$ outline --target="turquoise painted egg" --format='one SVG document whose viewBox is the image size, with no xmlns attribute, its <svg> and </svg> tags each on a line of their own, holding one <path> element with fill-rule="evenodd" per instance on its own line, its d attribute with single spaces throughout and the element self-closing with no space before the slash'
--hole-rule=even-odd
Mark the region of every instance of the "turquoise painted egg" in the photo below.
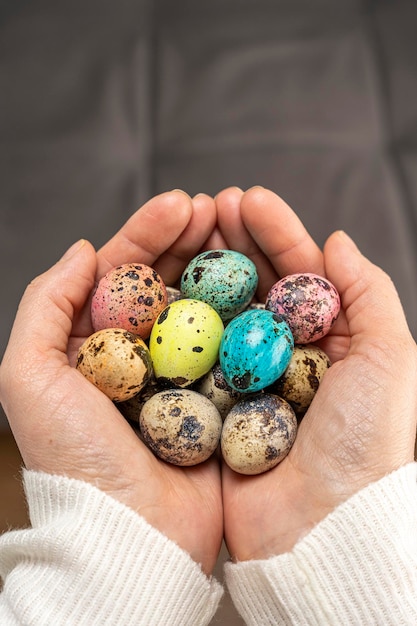
<svg viewBox="0 0 417 626">
<path fill-rule="evenodd" d="M 220 343 L 224 328 L 222 320 L 216 311 L 206 303 L 198 300 L 188 299 L 181 299 L 173 302 L 164 309 L 158 317 L 152 329 L 149 342 L 149 348 L 156 379 L 178 387 L 186 387 L 205 375 L 213 366 L 217 360 Z"/>
<path fill-rule="evenodd" d="M 252 300 L 258 284 L 258 277 L 255 264 L 243 254 L 236 251 L 216 249 L 201 253 L 191 260 L 184 271 L 181 278 L 181 291 L 185 297 L 204 301 L 216 310 L 225 323 L 244 310 Z"/>
<path fill-rule="evenodd" d="M 244 393 L 250 393 L 259 391 L 271 384 L 282 375 L 290 362 L 294 347 L 293 336 L 287 323 L 271 311 L 255 309 L 246 311 L 235 317 L 226 327 L 221 341 L 219 353 L 219 361 L 226 380 L 231 387 Z"/>
</svg>

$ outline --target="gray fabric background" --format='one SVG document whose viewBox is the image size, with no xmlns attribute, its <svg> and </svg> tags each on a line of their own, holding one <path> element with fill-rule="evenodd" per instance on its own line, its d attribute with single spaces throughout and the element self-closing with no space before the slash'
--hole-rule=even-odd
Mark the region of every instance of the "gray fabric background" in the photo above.
<svg viewBox="0 0 417 626">
<path fill-rule="evenodd" d="M 18 302 L 26 283 L 53 263 L 72 242 L 83 236 L 99 247 L 134 210 L 155 193 L 173 188 L 214 194 L 225 186 L 262 184 L 276 191 L 296 210 L 321 245 L 332 230 L 342 228 L 352 235 L 365 253 L 390 273 L 401 296 L 413 333 L 417 336 L 417 3 L 413 0 L 174 0 L 75 0 L 65 3 L 48 0 L 2 0 L 0 9 L 0 358 L 4 350 Z M 226 601 L 214 623 L 241 624 Z"/>
<path fill-rule="evenodd" d="M 225 186 L 262 184 L 273 189 L 294 207 L 320 244 L 335 228 L 344 228 L 354 237 L 364 252 L 390 273 L 400 293 L 413 332 L 417 335 L 417 225 L 417 4 L 412 0 L 383 1 L 335 0 L 186 0 L 119 0 L 74 0 L 70 3 L 57 3 L 50 0 L 16 0 L 0 4 L 0 280 L 2 285 L 0 315 L 0 357 L 4 350 L 18 302 L 26 283 L 53 263 L 74 240 L 84 236 L 99 246 L 151 195 L 172 188 L 183 188 L 192 194 L 201 191 L 214 194 Z"/>
</svg>

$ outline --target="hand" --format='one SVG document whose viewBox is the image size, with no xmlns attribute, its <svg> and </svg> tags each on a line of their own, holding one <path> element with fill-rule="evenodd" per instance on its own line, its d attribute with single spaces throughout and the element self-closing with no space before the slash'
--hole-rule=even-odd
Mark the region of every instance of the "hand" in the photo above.
<svg viewBox="0 0 417 626">
<path fill-rule="evenodd" d="M 340 292 L 343 310 L 330 335 L 320 343 L 334 363 L 326 373 L 312 404 L 300 425 L 295 444 L 283 462 L 267 473 L 256 476 L 238 475 L 225 466 L 223 470 L 223 488 L 225 539 L 232 557 L 238 560 L 262 559 L 288 551 L 334 508 L 371 482 L 413 460 L 417 410 L 417 349 L 409 331 L 396 291 L 386 274 L 360 254 L 354 243 L 343 233 L 337 232 L 330 236 L 322 253 L 289 207 L 273 193 L 261 188 L 254 188 L 244 193 L 236 189 L 225 190 L 217 196 L 218 225 L 226 246 L 243 252 L 254 260 L 260 273 L 259 300 L 264 300 L 269 287 L 282 275 L 303 271 L 311 271 L 328 277 Z"/>
<path fill-rule="evenodd" d="M 169 285 L 176 281 L 190 258 L 197 254 L 213 231 L 216 219 L 215 204 L 208 196 L 198 195 L 192 200 L 182 192 L 171 192 L 156 197 L 143 206 L 97 254 L 88 242 L 79 242 L 51 269 L 33 281 L 24 294 L 0 371 L 0 398 L 27 468 L 87 481 L 138 512 L 151 524 L 176 542 L 209 574 L 214 567 L 222 540 L 222 504 L 219 466 L 215 458 L 196 467 L 180 468 L 159 461 L 143 444 L 110 400 L 82 376 L 74 367 L 79 346 L 92 331 L 88 301 L 95 281 L 112 267 L 125 262 L 141 262 L 153 266 Z"/>
</svg>

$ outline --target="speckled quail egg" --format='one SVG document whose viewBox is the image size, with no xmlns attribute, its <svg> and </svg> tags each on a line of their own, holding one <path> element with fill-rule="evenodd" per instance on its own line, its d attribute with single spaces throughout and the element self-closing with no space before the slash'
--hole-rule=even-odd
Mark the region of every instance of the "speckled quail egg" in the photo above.
<svg viewBox="0 0 417 626">
<path fill-rule="evenodd" d="M 335 287 L 329 280 L 312 273 L 299 273 L 286 276 L 273 285 L 267 295 L 265 306 L 267 310 L 272 311 L 286 320 L 291 330 L 296 344 L 307 344 L 318 340 L 327 334 L 337 319 L 340 309 L 340 297 Z"/>
<path fill-rule="evenodd" d="M 171 304 L 173 302 L 183 298 L 184 296 L 181 291 L 177 288 L 172 286 L 166 286 L 168 301 L 167 299 L 167 304 Z"/>
<path fill-rule="evenodd" d="M 189 262 L 181 277 L 181 290 L 185 297 L 204 301 L 216 310 L 224 322 L 230 320 L 237 314 L 245 309 L 252 299 L 258 285 L 258 277 L 255 264 L 246 256 L 236 251 L 216 249 L 201 253 Z"/>
<path fill-rule="evenodd" d="M 326 371 L 331 365 L 331 361 L 325 352 L 317 346 L 313 345 L 302 345 L 295 346 L 293 354 L 289 364 L 283 375 L 271 385 L 268 389 L 271 393 L 275 393 L 290 403 L 299 419 L 304 415 L 311 403 Z"/>
<path fill-rule="evenodd" d="M 162 279 L 154 269 L 146 265 L 137 263 L 130 263 L 121 265 L 110 270 L 99 282 L 92 298 L 91 307 L 91 317 L 94 330 L 113 327 L 122 328 L 140 336 L 144 339 L 148 338 L 155 320 L 168 303 L 166 287 Z"/>
<path fill-rule="evenodd" d="M 150 449 L 160 458 L 172 464 L 182 466 L 190 466 L 198 464 L 208 459 L 214 452 L 219 444 L 222 426 L 222 419 L 216 407 L 204 396 L 194 391 L 186 389 L 170 389 L 155 394 L 146 402 L 142 408 L 140 416 L 140 428 L 143 439 Z"/>
<path fill-rule="evenodd" d="M 212 307 L 201 301 L 189 299 L 181 299 L 167 306 L 158 317 L 151 331 L 149 347 L 154 369 L 155 377 L 162 382 L 166 381 L 178 387 L 187 387 L 208 372 L 217 360 L 219 347 L 224 328 L 221 318 Z"/>
<path fill-rule="evenodd" d="M 112 400 L 118 402 L 126 400 L 132 397 L 145 387 L 152 374 L 152 367 L 149 349 L 140 337 L 129 332 L 118 328 L 110 328 L 97 331 L 88 337 L 79 349 L 76 367 L 84 376 Z"/>
<path fill-rule="evenodd" d="M 224 419 L 236 402 L 243 397 L 243 394 L 232 388 L 226 381 L 219 363 L 216 363 L 206 375 L 195 383 L 194 390 L 206 396 L 217 408 L 222 417 Z"/>
<path fill-rule="evenodd" d="M 160 384 L 153 378 L 151 379 L 142 390 L 131 398 L 125 401 L 117 403 L 117 408 L 128 421 L 138 426 L 139 424 L 140 413 L 145 402 L 157 393 L 163 390 Z"/>
<path fill-rule="evenodd" d="M 297 421 L 294 411 L 286 401 L 275 395 L 267 393 L 259 393 L 238 402 L 231 410 L 224 421 L 221 438 L 221 448 L 223 459 L 230 468 L 236 472 L 248 475 L 260 474 L 276 466 L 287 456 L 295 440 L 297 431 Z"/>
<path fill-rule="evenodd" d="M 271 384 L 284 372 L 290 361 L 294 346 L 291 332 L 286 322 L 270 311 L 254 309 L 245 311 L 237 316 L 226 326 L 221 342 L 219 353 L 219 362 L 227 383 L 236 390 L 245 393 L 251 393 L 259 391 Z"/>
</svg>

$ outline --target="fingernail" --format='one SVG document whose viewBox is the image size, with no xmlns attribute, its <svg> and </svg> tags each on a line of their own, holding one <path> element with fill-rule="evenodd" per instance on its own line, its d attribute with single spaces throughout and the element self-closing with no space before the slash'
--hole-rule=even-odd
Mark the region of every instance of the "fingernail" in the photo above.
<svg viewBox="0 0 417 626">
<path fill-rule="evenodd" d="M 224 188 L 220 191 L 214 196 L 214 200 L 216 200 L 219 196 L 225 192 L 238 191 L 242 196 L 244 192 L 239 186 L 235 185 L 233 185 L 225 188 Z"/>
<path fill-rule="evenodd" d="M 73 256 L 85 245 L 86 241 L 85 239 L 80 239 L 72 245 L 70 247 L 64 254 L 61 258 L 60 261 L 65 261 L 69 259 Z"/>
<path fill-rule="evenodd" d="M 202 192 L 197 193 L 194 197 L 193 195 L 193 200 L 194 200 L 200 197 L 206 197 L 204 198 L 208 197 L 208 195 Z"/>
<path fill-rule="evenodd" d="M 175 189 L 171 190 L 173 192 L 177 192 L 181 193 L 185 195 L 189 198 L 190 198 L 190 195 L 185 191 L 181 189 Z"/>
<path fill-rule="evenodd" d="M 262 190 L 266 188 L 260 185 L 255 185 L 251 187 L 246 190 L 247 191 L 255 190 L 257 189 Z"/>
<path fill-rule="evenodd" d="M 356 244 L 352 238 L 344 231 L 339 229 L 338 233 L 339 237 L 344 240 L 342 241 L 353 250 L 359 252 L 359 250 Z"/>
</svg>

